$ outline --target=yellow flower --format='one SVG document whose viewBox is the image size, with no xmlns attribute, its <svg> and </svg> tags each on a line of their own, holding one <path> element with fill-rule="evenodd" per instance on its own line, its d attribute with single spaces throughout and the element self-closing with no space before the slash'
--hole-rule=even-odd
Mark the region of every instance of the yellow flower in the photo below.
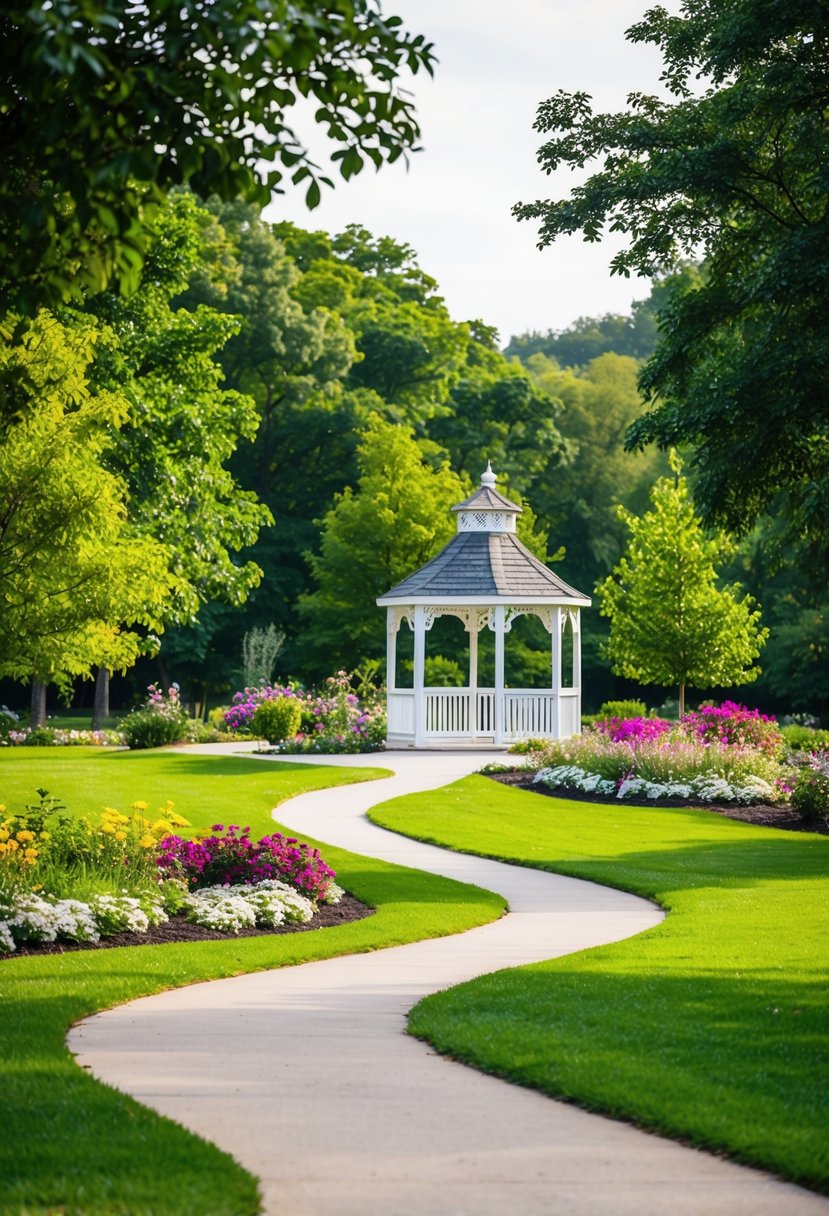
<svg viewBox="0 0 829 1216">
<path fill-rule="evenodd" d="M 35 839 L 35 834 L 28 830 L 22 830 L 17 833 L 17 840 L 21 843 L 27 843 Z"/>
<path fill-rule="evenodd" d="M 100 825 L 100 832 L 108 835 L 112 834 L 114 836 L 116 828 L 108 821 L 104 822 Z"/>
<path fill-rule="evenodd" d="M 41 831 L 41 841 L 48 841 L 51 837 L 51 833 L 47 831 Z"/>
<path fill-rule="evenodd" d="M 116 840 L 121 841 L 126 840 L 126 832 L 122 830 L 115 831 L 115 836 Z"/>
<path fill-rule="evenodd" d="M 156 842 L 154 837 L 152 835 L 146 834 L 138 842 L 141 847 L 146 848 L 154 847 Z"/>
<path fill-rule="evenodd" d="M 26 849 L 24 855 L 25 859 L 29 864 L 33 864 L 37 859 L 38 855 L 38 851 L 36 849 L 29 847 L 31 848 Z"/>
<path fill-rule="evenodd" d="M 12 839 L 6 843 L 6 848 L 8 852 L 13 852 L 17 851 L 19 847 L 17 841 Z"/>
<path fill-rule="evenodd" d="M 8 847 L 6 843 L 0 841 L 0 856 L 4 855 L 7 851 Z"/>
<path fill-rule="evenodd" d="M 169 817 L 170 822 L 176 827 L 187 827 L 191 826 L 190 821 L 179 815 L 174 814 L 170 814 Z"/>
<path fill-rule="evenodd" d="M 42 890 L 42 885 L 43 884 L 37 883 L 33 885 L 32 890 L 35 892 Z"/>
<path fill-rule="evenodd" d="M 152 825 L 151 830 L 158 836 L 170 835 L 173 831 L 173 824 L 166 819 L 160 818 Z"/>
<path fill-rule="evenodd" d="M 132 808 L 137 811 L 143 811 L 147 809 L 149 804 L 144 801 L 136 801 L 132 803 Z"/>
</svg>

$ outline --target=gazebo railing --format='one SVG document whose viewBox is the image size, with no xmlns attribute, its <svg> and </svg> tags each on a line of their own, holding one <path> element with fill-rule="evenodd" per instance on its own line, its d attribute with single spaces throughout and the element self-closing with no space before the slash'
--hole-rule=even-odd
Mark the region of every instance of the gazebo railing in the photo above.
<svg viewBox="0 0 829 1216">
<path fill-rule="evenodd" d="M 508 689 L 502 693 L 501 738 L 505 743 L 532 737 L 551 737 L 568 736 L 579 731 L 579 692 L 574 689 L 562 689 L 558 695 L 549 690 L 521 690 Z M 445 739 L 494 739 L 496 732 L 496 690 L 491 688 L 472 690 L 468 688 L 425 688 L 423 692 L 425 737 Z M 415 736 L 415 691 L 411 689 L 394 689 L 388 693 L 388 733 L 392 737 Z"/>
</svg>

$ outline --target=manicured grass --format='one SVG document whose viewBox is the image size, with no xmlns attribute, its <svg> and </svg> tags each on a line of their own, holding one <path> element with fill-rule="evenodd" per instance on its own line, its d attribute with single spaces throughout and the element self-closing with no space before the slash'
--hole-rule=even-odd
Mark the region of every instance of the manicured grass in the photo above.
<svg viewBox="0 0 829 1216">
<path fill-rule="evenodd" d="M 362 857 L 321 844 L 342 885 L 379 911 L 361 922 L 301 934 L 94 951 L 0 961 L 1 1122 L 0 1151 L 0 1212 L 5 1216 L 237 1216 L 258 1211 L 257 1181 L 220 1150 L 94 1080 L 75 1065 L 63 1042 L 69 1026 L 88 1014 L 146 994 L 189 983 L 378 948 L 457 931 L 498 918 L 504 901 L 487 891 Z M 297 792 L 365 779 L 384 770 L 317 767 L 170 752 L 107 753 L 94 749 L 23 749 L 0 754 L 0 799 L 11 811 L 34 799 L 34 788 L 43 785 L 75 811 L 94 815 L 104 804 L 127 809 L 134 800 L 148 801 L 152 810 L 169 798 L 196 827 L 231 822 L 250 825 L 254 836 L 274 828 L 269 809 Z"/>
<path fill-rule="evenodd" d="M 829 838 L 751 827 L 708 812 L 567 802 L 505 787 L 476 775 L 441 791 L 402 798 L 372 811 L 371 818 L 384 826 L 433 843 L 604 883 L 651 897 L 670 913 L 660 926 L 629 940 L 537 965 L 496 973 L 423 1000 L 411 1013 L 410 1030 L 445 1053 L 522 1084 L 766 1168 L 819 1190 L 829 1190 L 829 1090 L 826 1077 Z"/>
</svg>

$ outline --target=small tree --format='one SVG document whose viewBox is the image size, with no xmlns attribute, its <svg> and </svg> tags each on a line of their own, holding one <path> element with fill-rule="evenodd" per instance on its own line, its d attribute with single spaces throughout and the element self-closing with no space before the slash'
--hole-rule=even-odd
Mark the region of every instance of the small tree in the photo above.
<svg viewBox="0 0 829 1216">
<path fill-rule="evenodd" d="M 606 652 L 615 673 L 647 684 L 678 685 L 680 714 L 684 714 L 686 685 L 701 688 L 751 682 L 760 672 L 753 665 L 769 633 L 760 626 L 760 614 L 750 596 L 740 597 L 740 585 L 718 587 L 717 565 L 733 552 L 732 542 L 722 534 L 706 535 L 691 503 L 687 480 L 681 476 L 681 462 L 674 452 L 669 460 L 676 477 L 659 479 L 651 491 L 652 510 L 638 518 L 623 508 L 617 508 L 630 533 L 627 550 L 610 576 L 597 587 L 601 613 L 611 619 L 611 630 Z"/>
</svg>

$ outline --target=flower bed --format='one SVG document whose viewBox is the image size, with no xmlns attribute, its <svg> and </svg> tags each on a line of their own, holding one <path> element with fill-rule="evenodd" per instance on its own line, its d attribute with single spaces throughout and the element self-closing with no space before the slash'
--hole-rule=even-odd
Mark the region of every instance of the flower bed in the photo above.
<svg viewBox="0 0 829 1216">
<path fill-rule="evenodd" d="M 747 805 L 753 803 L 774 804 L 788 799 L 792 782 L 791 775 L 781 762 L 782 738 L 775 720 L 731 701 L 719 707 L 708 706 L 687 715 L 679 724 L 646 717 L 600 721 L 580 735 L 569 739 L 540 742 L 529 754 L 530 767 L 538 770 L 535 780 L 554 788 L 570 789 L 620 798 L 670 799 Z"/>
<path fill-rule="evenodd" d="M 289 686 L 268 686 L 261 688 L 248 688 L 234 695 L 232 706 L 223 713 L 226 724 L 230 730 L 257 733 L 255 719 L 258 708 L 265 703 L 284 699 L 296 704 L 299 710 L 299 731 L 287 738 L 268 738 L 277 752 L 288 754 L 325 754 L 364 753 L 381 750 L 385 747 L 386 715 L 380 692 L 360 698 L 352 689 L 352 679 L 347 672 L 341 671 L 326 681 L 322 692 L 307 691 Z M 267 728 L 264 715 L 260 715 L 263 733 Z"/>
<path fill-rule="evenodd" d="M 0 734 L 0 747 L 7 746 L 82 746 L 123 747 L 125 743 L 124 732 L 116 730 L 89 730 L 67 729 L 46 726 L 37 728 L 22 727 L 10 729 L 6 734 Z"/>
<path fill-rule="evenodd" d="M 317 849 L 276 832 L 253 842 L 247 828 L 215 826 L 211 832 L 187 841 L 174 831 L 189 824 L 167 803 L 152 820 L 146 817 L 147 803 L 135 802 L 129 817 L 114 808 L 104 808 L 96 824 L 84 817 L 73 817 L 43 790 L 38 804 L 0 820 L 0 953 L 11 953 L 20 945 L 57 942 L 90 943 L 121 933 L 143 934 L 177 916 L 197 925 L 234 934 L 247 929 L 307 923 L 321 904 L 337 904 L 344 894 Z"/>
</svg>

